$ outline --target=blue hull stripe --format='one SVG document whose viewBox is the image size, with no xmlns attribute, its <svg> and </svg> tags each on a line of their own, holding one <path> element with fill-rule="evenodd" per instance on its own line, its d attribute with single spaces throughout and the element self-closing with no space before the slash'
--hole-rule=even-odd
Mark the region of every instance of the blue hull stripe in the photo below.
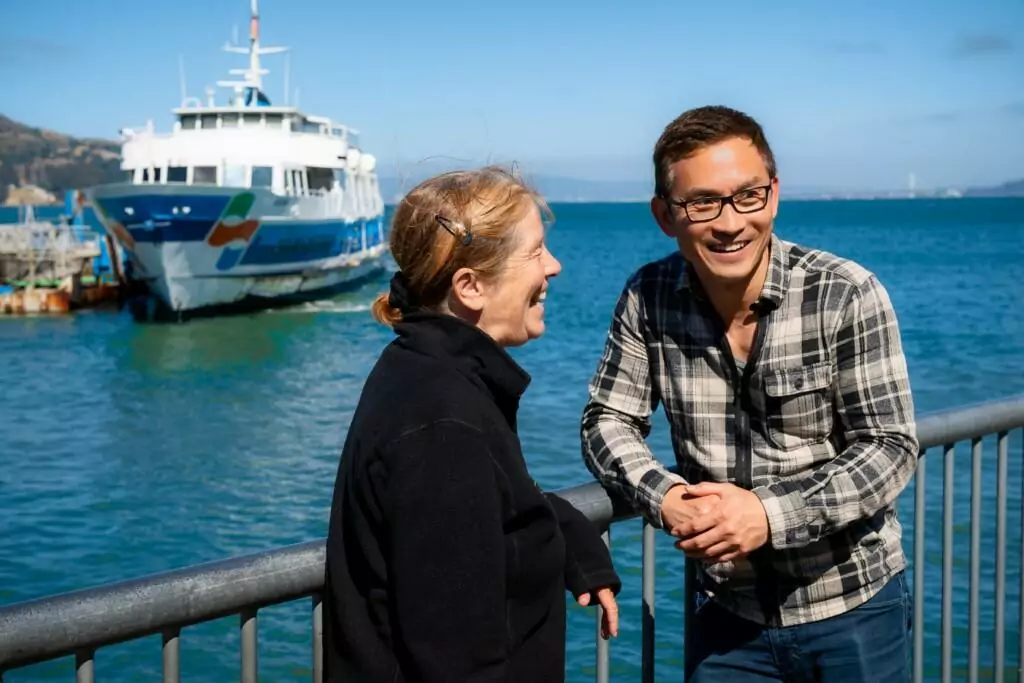
<svg viewBox="0 0 1024 683">
<path fill-rule="evenodd" d="M 184 242 L 203 241 L 231 198 L 226 196 L 192 195 L 140 195 L 125 197 L 110 197 L 97 200 L 108 217 L 118 222 L 128 230 L 134 240 L 139 243 Z M 131 215 L 126 211 L 131 208 Z M 183 213 L 187 207 L 188 213 Z"/>
</svg>

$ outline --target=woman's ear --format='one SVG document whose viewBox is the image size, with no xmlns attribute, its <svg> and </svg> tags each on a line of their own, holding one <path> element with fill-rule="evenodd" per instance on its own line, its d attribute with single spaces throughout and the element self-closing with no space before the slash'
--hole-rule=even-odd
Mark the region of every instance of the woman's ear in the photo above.
<svg viewBox="0 0 1024 683">
<path fill-rule="evenodd" d="M 468 310 L 478 312 L 482 310 L 485 302 L 485 285 L 478 273 L 469 268 L 461 268 L 452 275 L 452 283 L 450 295 L 454 302 Z"/>
</svg>

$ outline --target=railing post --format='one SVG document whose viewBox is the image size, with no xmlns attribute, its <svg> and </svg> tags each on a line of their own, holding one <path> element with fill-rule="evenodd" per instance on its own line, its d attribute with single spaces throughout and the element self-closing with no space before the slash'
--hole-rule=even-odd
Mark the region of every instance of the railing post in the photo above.
<svg viewBox="0 0 1024 683">
<path fill-rule="evenodd" d="M 994 663 L 993 670 L 995 683 L 1001 683 L 1004 675 L 1005 663 L 1005 616 L 1006 532 L 1007 460 L 1008 459 L 1007 432 L 999 432 L 997 439 L 997 445 L 996 546 L 995 611 L 994 617 L 995 621 Z"/>
<path fill-rule="evenodd" d="M 953 555 L 954 469 L 955 443 L 945 445 L 943 450 L 944 466 L 943 491 L 943 544 L 942 587 L 941 679 L 942 683 L 951 683 L 952 663 L 952 597 Z"/>
<path fill-rule="evenodd" d="M 972 440 L 971 514 L 970 530 L 971 538 L 970 573 L 968 655 L 968 679 L 970 683 L 977 683 L 979 662 L 980 567 L 981 511 L 982 444 L 981 437 Z"/>
<path fill-rule="evenodd" d="M 914 589 L 913 640 L 913 683 L 923 683 L 924 653 L 924 593 L 926 507 L 925 503 L 926 483 L 926 453 L 922 452 L 919 458 L 915 478 L 914 554 Z"/>
<path fill-rule="evenodd" d="M 323 679 L 323 631 L 322 608 L 322 595 L 318 594 L 314 594 L 312 598 L 312 635 L 313 683 L 322 683 Z"/>
<path fill-rule="evenodd" d="M 240 614 L 241 630 L 241 683 L 257 683 L 258 675 L 257 614 L 256 610 L 246 610 Z"/>
<path fill-rule="evenodd" d="M 696 604 L 695 596 L 696 588 L 696 562 L 686 559 L 684 566 L 684 682 L 689 680 L 688 673 L 693 654 L 693 646 L 692 627 L 695 622 Z"/>
<path fill-rule="evenodd" d="M 75 655 L 76 663 L 76 683 L 94 683 L 94 650 L 80 651 Z"/>
<path fill-rule="evenodd" d="M 164 632 L 163 637 L 163 683 L 179 683 L 180 679 L 180 629 L 172 629 Z"/>
<path fill-rule="evenodd" d="M 610 673 L 609 668 L 609 641 L 601 637 L 601 628 L 604 611 L 599 602 L 596 607 L 596 679 L 597 683 L 608 683 Z M 611 546 L 611 532 L 610 527 L 602 534 L 602 538 L 607 547 Z"/>
<path fill-rule="evenodd" d="M 1017 669 L 1018 681 L 1024 681 L 1024 531 L 1022 531 L 1020 546 L 1020 555 L 1018 568 L 1019 582 L 1019 607 L 1018 628 L 1019 640 Z M 1022 464 L 1021 489 L 1021 527 L 1024 528 L 1024 464 Z M 1022 448 L 1022 462 L 1024 462 L 1024 448 Z M 1024 435 L 1024 429 L 1022 429 L 1022 435 Z"/>
<path fill-rule="evenodd" d="M 656 569 L 655 560 L 656 538 L 656 528 L 644 519 L 643 524 L 642 553 L 642 683 L 654 683 L 655 663 L 655 583 Z"/>
</svg>

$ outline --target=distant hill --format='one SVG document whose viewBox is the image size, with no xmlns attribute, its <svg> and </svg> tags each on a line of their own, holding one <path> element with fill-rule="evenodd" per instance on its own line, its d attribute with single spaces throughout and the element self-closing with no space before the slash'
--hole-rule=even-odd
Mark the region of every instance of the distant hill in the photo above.
<svg viewBox="0 0 1024 683">
<path fill-rule="evenodd" d="M 119 144 L 109 140 L 75 138 L 52 131 L 30 127 L 0 114 L 0 204 L 6 199 L 10 186 L 34 185 L 54 193 L 60 199 L 66 190 L 90 186 L 119 179 Z"/>
<path fill-rule="evenodd" d="M 969 197 L 1024 197 L 1024 178 L 1018 180 L 1010 181 L 994 187 L 969 188 L 963 192 L 964 196 Z"/>
</svg>

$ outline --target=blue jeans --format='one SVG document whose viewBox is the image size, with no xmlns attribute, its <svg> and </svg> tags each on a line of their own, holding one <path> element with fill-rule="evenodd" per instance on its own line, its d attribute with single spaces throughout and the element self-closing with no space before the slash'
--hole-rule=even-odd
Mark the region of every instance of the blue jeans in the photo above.
<svg viewBox="0 0 1024 683">
<path fill-rule="evenodd" d="M 847 613 L 820 621 L 779 628 L 764 627 L 736 616 L 708 599 L 695 616 L 692 651 L 686 661 L 687 679 L 690 683 L 726 682 L 783 681 L 798 683 L 905 683 L 910 680 L 912 645 L 912 600 L 904 574 L 900 571 L 871 599 Z"/>
</svg>

